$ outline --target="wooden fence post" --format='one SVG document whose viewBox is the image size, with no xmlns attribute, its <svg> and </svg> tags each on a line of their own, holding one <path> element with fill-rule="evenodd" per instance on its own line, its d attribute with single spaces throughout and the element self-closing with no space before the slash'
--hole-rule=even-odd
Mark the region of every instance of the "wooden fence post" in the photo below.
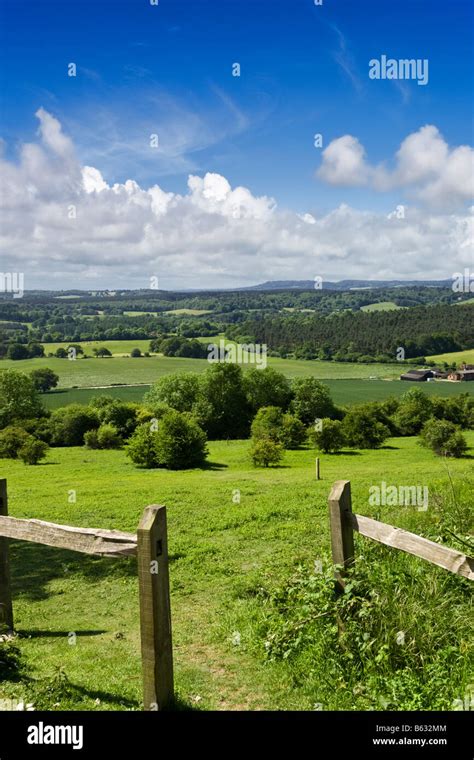
<svg viewBox="0 0 474 760">
<path fill-rule="evenodd" d="M 13 613 L 9 557 L 9 539 L 0 537 L 0 632 L 9 632 L 13 631 Z M 0 479 L 0 516 L 8 516 L 7 479 Z"/>
<path fill-rule="evenodd" d="M 316 473 L 316 480 L 320 480 L 320 460 L 318 456 L 316 459 L 315 465 Z"/>
<path fill-rule="evenodd" d="M 341 566 L 335 571 L 336 589 L 340 593 L 344 588 L 344 580 L 345 572 L 354 562 L 354 549 L 353 528 L 351 520 L 352 507 L 350 481 L 337 481 L 333 486 L 329 498 L 329 508 L 332 552 L 333 565 Z"/>
<path fill-rule="evenodd" d="M 145 509 L 137 531 L 137 543 L 139 586 L 141 643 L 143 680 L 144 710 L 162 710 L 173 701 L 173 665 L 167 541 L 166 507 L 153 505 Z"/>
</svg>

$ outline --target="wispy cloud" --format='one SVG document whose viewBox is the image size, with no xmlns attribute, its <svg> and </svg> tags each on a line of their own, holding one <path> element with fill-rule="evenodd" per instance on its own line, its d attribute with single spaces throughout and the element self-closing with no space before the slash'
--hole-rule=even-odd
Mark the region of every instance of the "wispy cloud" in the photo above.
<svg viewBox="0 0 474 760">
<path fill-rule="evenodd" d="M 346 38 L 339 28 L 334 24 L 330 24 L 330 26 L 337 36 L 338 44 L 338 48 L 332 52 L 334 60 L 335 60 L 349 79 L 357 93 L 361 93 L 363 89 L 363 86 L 357 71 L 357 67 L 352 54 L 350 52 Z"/>
</svg>

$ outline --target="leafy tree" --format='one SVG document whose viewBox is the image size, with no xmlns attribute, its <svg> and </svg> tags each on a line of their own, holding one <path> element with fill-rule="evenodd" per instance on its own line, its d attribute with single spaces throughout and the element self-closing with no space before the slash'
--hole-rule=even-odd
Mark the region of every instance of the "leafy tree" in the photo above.
<svg viewBox="0 0 474 760">
<path fill-rule="evenodd" d="M 30 372 L 30 376 L 33 382 L 35 389 L 40 392 L 46 392 L 57 386 L 59 381 L 59 376 L 54 371 L 49 368 L 38 368 Z"/>
<path fill-rule="evenodd" d="M 288 413 L 283 415 L 283 426 L 281 438 L 281 442 L 285 449 L 297 449 L 304 443 L 307 435 L 306 429 L 302 422 L 296 417 Z"/>
<path fill-rule="evenodd" d="M 289 380 L 281 373 L 270 367 L 262 369 L 253 368 L 246 372 L 244 376 L 244 387 L 251 410 L 254 414 L 261 408 L 270 406 L 279 407 L 284 410 L 287 409 L 292 398 L 292 392 Z"/>
<path fill-rule="evenodd" d="M 342 428 L 346 442 L 349 446 L 362 449 L 372 449 L 379 448 L 390 435 L 390 430 L 381 422 L 377 418 L 373 410 L 369 407 L 363 405 L 359 405 L 351 408 L 344 418 L 342 424 Z"/>
<path fill-rule="evenodd" d="M 43 346 L 39 343 L 29 343 L 27 349 L 28 347 L 28 354 L 29 358 L 36 358 L 44 356 L 44 350 Z"/>
<path fill-rule="evenodd" d="M 419 433 L 425 422 L 433 413 L 433 407 L 430 399 L 420 388 L 412 388 L 401 396 L 398 408 L 393 417 L 394 422 L 400 435 L 415 435 Z"/>
<path fill-rule="evenodd" d="M 32 436 L 29 436 L 27 441 L 23 444 L 18 453 L 18 457 L 26 464 L 32 465 L 36 465 L 40 460 L 44 459 L 48 451 L 49 447 L 46 443 L 37 439 Z"/>
<path fill-rule="evenodd" d="M 44 409 L 41 403 L 38 393 L 30 376 L 15 370 L 8 369 L 0 372 L 0 426 L 2 427 L 16 419 L 24 419 L 44 415 Z"/>
<path fill-rule="evenodd" d="M 13 459 L 17 458 L 19 450 L 29 439 L 31 437 L 23 428 L 14 426 L 8 426 L 0 431 L 0 458 L 9 458 Z"/>
<path fill-rule="evenodd" d="M 198 373 L 186 372 L 181 373 L 175 373 L 161 377 L 144 396 L 144 403 L 149 409 L 153 411 L 157 404 L 165 404 L 181 412 L 191 411 L 198 399 L 200 394 L 200 382 Z"/>
<path fill-rule="evenodd" d="M 345 443 L 345 439 L 342 421 L 323 418 L 319 427 L 310 429 L 309 437 L 310 443 L 316 448 L 326 453 L 341 451 Z"/>
<path fill-rule="evenodd" d="M 58 347 L 55 353 L 55 357 L 64 359 L 68 358 L 68 354 L 66 349 L 63 347 Z"/>
<path fill-rule="evenodd" d="M 256 439 L 252 439 L 251 452 L 251 456 L 254 466 L 259 467 L 267 467 L 270 465 L 276 465 L 281 461 L 283 454 L 283 448 L 281 444 L 276 441 L 269 438 L 258 438 Z"/>
<path fill-rule="evenodd" d="M 93 351 L 94 355 L 99 358 L 107 357 L 111 357 L 112 355 L 111 351 L 107 348 L 103 346 L 98 348 L 94 348 Z"/>
<path fill-rule="evenodd" d="M 445 420 L 438 420 L 432 418 L 425 423 L 420 435 L 420 444 L 425 447 L 430 449 L 440 456 L 451 457 L 460 457 L 467 451 L 467 444 L 466 440 L 457 426 L 452 422 Z"/>
<path fill-rule="evenodd" d="M 308 377 L 304 378 L 298 378 L 293 381 L 292 388 L 294 396 L 290 406 L 291 411 L 306 425 L 314 423 L 316 419 L 321 419 L 325 417 L 333 417 L 337 416 L 337 412 L 330 395 L 329 388 L 313 377 Z"/>
<path fill-rule="evenodd" d="M 11 360 L 21 360 L 29 358 L 29 354 L 28 349 L 24 344 L 14 343 L 9 346 L 7 353 L 7 358 Z"/>
<path fill-rule="evenodd" d="M 133 348 L 130 354 L 131 358 L 138 358 L 142 356 L 141 350 L 138 348 Z"/>
<path fill-rule="evenodd" d="M 138 424 L 137 415 L 139 409 L 139 405 L 131 402 L 124 402 L 113 398 L 112 401 L 97 409 L 97 415 L 101 424 L 111 424 L 118 432 L 119 436 L 126 439 L 132 434 Z"/>
<path fill-rule="evenodd" d="M 87 431 L 99 428 L 99 419 L 96 411 L 89 407 L 78 404 L 72 404 L 59 408 L 53 412 L 50 419 L 51 437 L 51 442 L 53 446 L 78 446 L 83 445 L 84 439 L 84 435 Z"/>
<path fill-rule="evenodd" d="M 200 376 L 201 382 L 201 394 L 205 402 L 193 410 L 198 415 L 210 439 L 237 438 L 247 437 L 249 432 L 251 413 L 244 387 L 242 370 L 239 365 L 230 363 L 214 363 Z"/>
<path fill-rule="evenodd" d="M 202 465 L 207 455 L 207 437 L 190 413 L 182 413 L 172 410 L 163 416 L 159 423 L 156 435 L 156 452 L 159 465 L 172 469 L 185 469 Z"/>
</svg>

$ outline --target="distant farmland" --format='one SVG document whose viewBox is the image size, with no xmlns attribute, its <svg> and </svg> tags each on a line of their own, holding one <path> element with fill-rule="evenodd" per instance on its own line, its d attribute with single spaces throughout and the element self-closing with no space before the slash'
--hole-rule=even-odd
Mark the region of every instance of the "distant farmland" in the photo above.
<svg viewBox="0 0 474 760">
<path fill-rule="evenodd" d="M 391 381 L 360 379 L 356 380 L 340 379 L 323 380 L 330 389 L 334 401 L 339 405 L 360 403 L 383 400 L 392 396 L 398 397 L 408 390 L 413 387 L 421 388 L 427 395 L 438 395 L 444 397 L 455 396 L 462 392 L 474 393 L 474 388 L 470 387 L 468 383 L 410 383 L 397 380 Z M 41 397 L 48 408 L 52 409 L 72 403 L 78 403 L 87 404 L 93 396 L 104 394 L 127 401 L 140 402 L 150 385 L 136 385 L 128 387 L 115 387 L 100 389 L 85 388 L 71 389 L 46 394 Z"/>
</svg>

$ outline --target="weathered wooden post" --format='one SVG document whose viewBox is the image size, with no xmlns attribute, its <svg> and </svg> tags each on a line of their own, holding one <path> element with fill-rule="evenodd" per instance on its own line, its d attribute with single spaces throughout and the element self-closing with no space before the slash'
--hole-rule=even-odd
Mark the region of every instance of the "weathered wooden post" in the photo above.
<svg viewBox="0 0 474 760">
<path fill-rule="evenodd" d="M 320 460 L 318 456 L 315 461 L 316 480 L 320 480 Z"/>
<path fill-rule="evenodd" d="M 153 505 L 145 509 L 137 531 L 137 546 L 140 608 L 141 646 L 142 655 L 144 710 L 162 710 L 174 700 L 171 619 L 169 584 L 166 512 L 166 507 Z"/>
<path fill-rule="evenodd" d="M 9 539 L 0 537 L 0 632 L 9 632 L 13 631 L 13 613 L 9 557 Z M 0 479 L 0 515 L 4 516 L 8 515 L 7 479 Z"/>
<path fill-rule="evenodd" d="M 350 481 L 337 481 L 333 486 L 329 498 L 329 508 L 332 552 L 333 564 L 341 567 L 335 570 L 336 590 L 340 593 L 344 588 L 344 580 L 345 572 L 354 562 L 354 548 L 353 529 L 350 516 L 352 512 Z"/>
</svg>

